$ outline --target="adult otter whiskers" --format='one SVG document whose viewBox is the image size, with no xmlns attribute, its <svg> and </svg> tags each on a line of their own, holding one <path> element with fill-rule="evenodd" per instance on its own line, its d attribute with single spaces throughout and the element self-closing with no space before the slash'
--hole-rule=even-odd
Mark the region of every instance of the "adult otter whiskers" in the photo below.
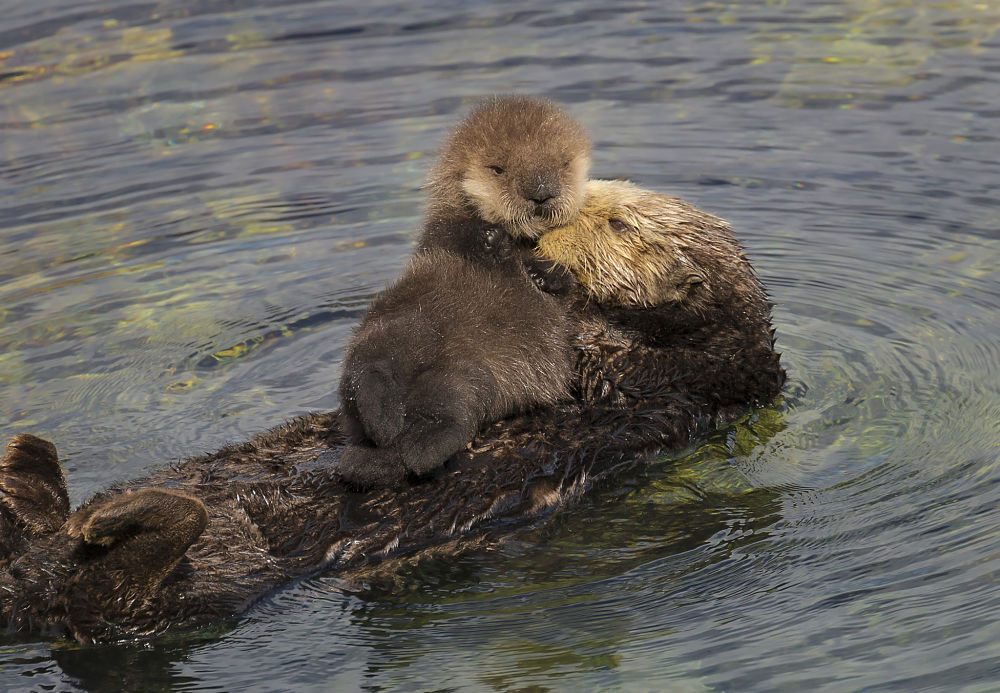
<svg viewBox="0 0 1000 693">
<path fill-rule="evenodd" d="M 451 552 L 504 533 L 516 524 L 551 512 L 634 455 L 686 445 L 692 432 L 712 419 L 726 418 L 776 394 L 784 376 L 773 348 L 768 305 L 762 291 L 745 291 L 744 282 L 759 283 L 724 225 L 705 216 L 706 249 L 698 248 L 697 237 L 659 214 L 682 203 L 622 185 L 616 198 L 586 209 L 542 249 L 578 272 L 589 292 L 604 299 L 584 302 L 576 341 L 578 401 L 490 424 L 435 479 L 393 491 L 353 492 L 337 471 L 336 459 L 346 445 L 335 412 L 304 417 L 244 443 L 193 459 L 100 494 L 67 517 L 64 482 L 52 446 L 32 436 L 17 436 L 0 462 L 0 523 L 13 553 L 0 557 L 0 624 L 10 631 L 69 635 L 85 642 L 151 636 L 172 628 L 212 623 L 241 613 L 260 596 L 292 579 L 328 569 L 349 573 L 386 558 L 446 545 Z M 646 256 L 615 238 L 620 202 L 636 211 L 631 232 L 647 238 Z M 657 286 L 630 288 L 614 281 L 633 263 L 667 266 L 664 273 L 636 273 Z M 601 265 L 584 239 L 607 233 L 605 252 L 619 253 L 620 262 Z M 703 282 L 671 287 L 688 259 L 706 275 Z M 738 295 L 747 317 L 730 324 L 725 299 Z M 699 357 L 718 370 L 693 376 L 685 369 Z M 759 363 L 731 350 L 749 344 Z M 603 282 L 612 282 L 618 289 L 602 294 Z M 721 339 L 709 338 L 713 324 Z"/>
</svg>

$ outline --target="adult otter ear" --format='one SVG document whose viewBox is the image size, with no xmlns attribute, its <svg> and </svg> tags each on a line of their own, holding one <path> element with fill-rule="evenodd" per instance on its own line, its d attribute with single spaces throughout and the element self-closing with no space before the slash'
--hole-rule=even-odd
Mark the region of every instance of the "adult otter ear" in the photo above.
<svg viewBox="0 0 1000 693">
<path fill-rule="evenodd" d="M 649 303 L 653 305 L 663 305 L 673 303 L 690 303 L 698 301 L 705 294 L 708 284 L 708 279 L 705 273 L 693 267 L 682 267 L 679 271 L 669 273 L 661 277 L 656 284 L 656 288 L 650 297 Z"/>
</svg>

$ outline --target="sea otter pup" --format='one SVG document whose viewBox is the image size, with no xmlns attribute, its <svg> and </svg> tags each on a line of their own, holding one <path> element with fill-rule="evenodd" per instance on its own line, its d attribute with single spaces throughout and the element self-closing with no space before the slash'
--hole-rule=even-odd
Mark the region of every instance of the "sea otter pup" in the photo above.
<svg viewBox="0 0 1000 693">
<path fill-rule="evenodd" d="M 534 239 L 549 229 L 569 223 L 576 215 L 582 204 L 590 161 L 590 141 L 581 125 L 559 107 L 547 100 L 522 96 L 505 96 L 484 100 L 452 131 L 428 177 L 429 204 L 419 249 L 440 248 L 466 255 L 469 240 L 476 244 L 476 236 L 468 231 L 483 224 L 503 227 L 516 238 Z"/>
<path fill-rule="evenodd" d="M 517 239 L 533 239 L 548 229 L 569 222 L 580 209 L 589 161 L 590 142 L 579 124 L 550 101 L 520 96 L 491 98 L 474 109 L 452 132 L 429 176 L 429 206 L 417 254 L 398 281 L 376 299 L 347 350 L 340 386 L 345 431 L 351 443 L 340 462 L 343 475 L 362 488 L 402 483 L 407 474 L 426 475 L 471 441 L 482 425 L 534 406 L 548 405 L 567 397 L 573 361 L 566 304 L 552 297 L 568 295 L 574 283 L 561 267 L 539 258 Z"/>
<path fill-rule="evenodd" d="M 0 628 L 71 636 L 85 642 L 151 636 L 172 628 L 216 623 L 245 611 L 257 598 L 297 577 L 336 569 L 344 578 L 374 562 L 427 549 L 455 552 L 501 535 L 551 512 L 636 455 L 686 445 L 696 427 L 774 396 L 784 376 L 773 348 L 769 304 L 727 226 L 675 200 L 616 183 L 595 183 L 583 216 L 543 245 L 543 251 L 574 269 L 593 298 L 581 309 L 585 326 L 575 338 L 579 400 L 493 423 L 455 456 L 454 465 L 427 483 L 359 494 L 344 485 L 335 461 L 345 446 L 337 412 L 306 416 L 238 445 L 186 461 L 98 495 L 67 518 L 64 481 L 50 445 L 30 436 L 17 436 L 0 463 L 0 489 L 18 489 L 13 502 L 0 502 L 0 518 L 19 548 L 0 562 Z M 715 371 L 692 374 L 683 370 L 688 363 L 708 363 Z M 741 343 L 758 356 L 756 365 L 731 349 Z M 706 349 L 702 362 L 684 350 Z M 617 201 L 598 196 L 617 187 Z M 27 490 L 38 482 L 48 489 L 37 493 Z M 627 279 L 629 266 L 641 269 Z"/>
</svg>

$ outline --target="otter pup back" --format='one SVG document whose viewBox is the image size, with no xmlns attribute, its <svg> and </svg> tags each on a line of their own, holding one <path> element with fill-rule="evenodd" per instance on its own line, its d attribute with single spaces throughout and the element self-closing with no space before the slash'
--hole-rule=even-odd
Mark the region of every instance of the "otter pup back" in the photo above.
<svg viewBox="0 0 1000 693">
<path fill-rule="evenodd" d="M 570 347 L 570 321 L 561 298 L 536 290 L 526 281 L 512 281 L 506 273 L 468 261 L 445 251 L 431 251 L 415 256 L 398 281 L 375 300 L 347 351 L 341 383 L 343 425 L 349 440 L 338 467 L 344 478 L 361 487 L 397 485 L 409 474 L 421 475 L 432 471 L 470 442 L 482 425 L 538 404 L 551 404 L 567 396 L 573 365 Z"/>
</svg>

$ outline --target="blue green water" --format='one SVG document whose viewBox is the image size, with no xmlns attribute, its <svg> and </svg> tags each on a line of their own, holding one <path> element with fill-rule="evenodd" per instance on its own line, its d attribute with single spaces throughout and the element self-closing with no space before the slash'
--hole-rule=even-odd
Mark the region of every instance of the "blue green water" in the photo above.
<svg viewBox="0 0 1000 693">
<path fill-rule="evenodd" d="M 545 527 L 519 533 L 502 549 L 412 565 L 359 586 L 327 575 L 288 587 L 213 634 L 177 637 L 138 647 L 24 640 L 0 642 L 0 688 L 10 690 L 368 690 L 987 691 L 1000 690 L 1000 211 L 1000 4 L 996 0 L 626 3 L 363 3 L 193 0 L 186 2 L 0 2 L 0 438 L 28 430 L 57 443 L 75 504 L 114 481 L 241 439 L 301 413 L 334 408 L 342 349 L 369 298 L 400 270 L 420 226 L 423 176 L 445 131 L 477 96 L 509 91 L 546 95 L 565 105 L 594 136 L 594 175 L 625 178 L 684 198 L 731 221 L 776 303 L 775 322 L 790 381 L 779 405 L 701 440 L 694 449 L 638 467 L 600 486 Z"/>
</svg>

